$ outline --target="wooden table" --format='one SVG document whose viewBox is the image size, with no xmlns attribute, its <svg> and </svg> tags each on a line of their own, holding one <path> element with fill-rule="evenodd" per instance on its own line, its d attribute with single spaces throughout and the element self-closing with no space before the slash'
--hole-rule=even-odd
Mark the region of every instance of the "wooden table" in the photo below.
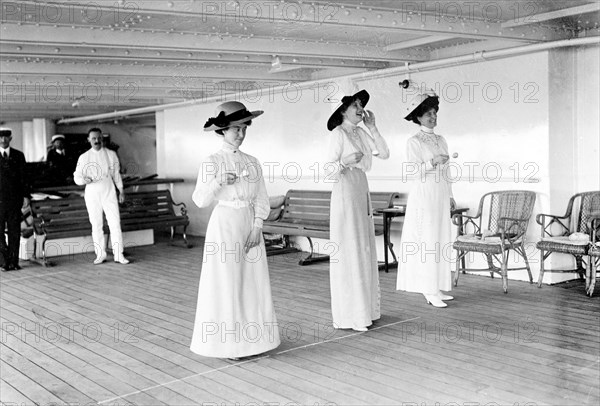
<svg viewBox="0 0 600 406">
<path fill-rule="evenodd" d="M 381 215 L 383 218 L 383 228 L 384 250 L 384 262 L 379 264 L 379 270 L 384 269 L 387 274 L 390 268 L 397 268 L 398 264 L 397 258 L 393 249 L 393 243 L 391 243 L 389 234 L 390 234 L 391 223 L 393 218 L 403 216 L 405 215 L 405 208 L 404 206 L 398 207 L 374 210 L 373 215 Z M 389 263 L 389 253 L 391 253 L 393 259 L 393 263 Z"/>
<path fill-rule="evenodd" d="M 383 228 L 384 250 L 384 262 L 379 265 L 380 270 L 384 269 L 386 273 L 389 272 L 389 269 L 397 268 L 398 264 L 397 258 L 393 249 L 393 244 L 390 240 L 390 229 L 393 218 L 400 217 L 405 215 L 405 206 L 397 207 L 373 210 L 373 215 L 381 215 L 383 218 Z M 456 214 L 463 215 L 469 208 L 457 208 L 451 211 L 451 217 Z M 391 253 L 394 262 L 389 263 L 389 253 Z M 462 230 L 458 232 L 462 234 Z"/>
</svg>

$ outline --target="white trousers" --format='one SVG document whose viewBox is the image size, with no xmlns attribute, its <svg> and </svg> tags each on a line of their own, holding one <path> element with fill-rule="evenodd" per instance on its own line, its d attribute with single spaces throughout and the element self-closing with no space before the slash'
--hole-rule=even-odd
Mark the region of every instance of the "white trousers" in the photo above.
<svg viewBox="0 0 600 406">
<path fill-rule="evenodd" d="M 96 255 L 99 256 L 104 254 L 106 249 L 106 243 L 103 228 L 103 211 L 106 217 L 110 232 L 110 237 L 112 244 L 113 254 L 116 259 L 123 255 L 123 241 L 120 223 L 120 216 L 118 202 L 114 184 L 110 178 L 101 179 L 103 180 L 86 185 L 85 194 L 85 200 L 90 222 L 92 227 L 92 237 L 94 244 Z"/>
</svg>

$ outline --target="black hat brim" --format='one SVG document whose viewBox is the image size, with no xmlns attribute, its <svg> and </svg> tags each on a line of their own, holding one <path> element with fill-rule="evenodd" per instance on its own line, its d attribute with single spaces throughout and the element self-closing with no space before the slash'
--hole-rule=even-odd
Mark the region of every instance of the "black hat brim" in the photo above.
<svg viewBox="0 0 600 406">
<path fill-rule="evenodd" d="M 363 108 L 365 107 L 369 101 L 370 97 L 369 93 L 363 89 L 351 96 L 346 96 L 342 98 L 342 102 L 340 106 L 334 111 L 328 120 L 327 125 L 328 130 L 331 131 L 341 124 L 343 121 L 343 117 L 342 112 L 351 104 L 356 100 L 360 100 Z"/>
</svg>

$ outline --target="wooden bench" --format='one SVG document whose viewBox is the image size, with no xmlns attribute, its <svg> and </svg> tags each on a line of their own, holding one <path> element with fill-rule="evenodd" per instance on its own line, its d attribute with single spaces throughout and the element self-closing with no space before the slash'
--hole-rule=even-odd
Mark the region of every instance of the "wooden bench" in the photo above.
<svg viewBox="0 0 600 406">
<path fill-rule="evenodd" d="M 289 190 L 286 195 L 281 217 L 274 221 L 265 221 L 263 227 L 263 233 L 280 234 L 284 236 L 285 247 L 283 252 L 289 252 L 289 236 L 296 236 L 306 237 L 310 245 L 310 254 L 305 258 L 299 261 L 299 265 L 307 265 L 314 262 L 329 260 L 329 255 L 315 255 L 312 238 L 330 239 L 330 211 L 331 191 L 305 190 Z M 370 192 L 372 206 L 373 210 L 393 207 L 394 201 L 400 199 L 401 195 L 395 192 Z M 384 230 L 382 218 L 374 217 L 375 235 L 382 235 Z"/>
<path fill-rule="evenodd" d="M 33 259 L 45 266 L 49 265 L 46 256 L 45 244 L 47 240 L 75 237 L 79 237 L 91 235 L 91 226 L 83 196 L 71 195 L 64 198 L 56 199 L 32 200 L 31 205 L 31 211 L 33 218 L 34 242 Z M 182 236 L 186 247 L 191 247 L 187 239 L 186 231 L 189 221 L 185 204 L 173 202 L 169 189 L 157 191 L 137 192 L 126 193 L 126 200 L 120 207 L 121 227 L 123 232 L 150 229 L 171 228 L 171 241 L 173 241 L 176 226 L 183 227 Z M 41 238 L 41 258 L 36 258 L 37 238 Z M 104 223 L 104 232 L 108 235 L 109 229 L 105 218 Z M 180 207 L 179 214 L 175 213 L 175 207 Z"/>
<path fill-rule="evenodd" d="M 120 205 L 121 227 L 123 231 L 130 231 L 146 229 L 156 229 L 171 228 L 171 242 L 173 241 L 176 227 L 182 226 L 182 235 L 185 247 L 191 247 L 187 239 L 186 229 L 189 224 L 189 219 L 185 203 L 176 203 L 173 201 L 169 190 L 156 190 L 158 191 L 135 192 L 130 192 L 125 195 L 126 199 L 124 203 Z M 179 215 L 175 211 L 175 207 L 179 207 Z M 108 230 L 106 224 L 104 229 Z"/>
</svg>

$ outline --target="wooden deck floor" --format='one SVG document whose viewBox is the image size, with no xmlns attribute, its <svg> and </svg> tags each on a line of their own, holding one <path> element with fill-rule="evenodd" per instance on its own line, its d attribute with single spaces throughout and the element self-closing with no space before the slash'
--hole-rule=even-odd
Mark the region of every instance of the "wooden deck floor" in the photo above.
<svg viewBox="0 0 600 406">
<path fill-rule="evenodd" d="M 284 405 L 288 404 L 333 405 L 420 405 L 424 404 L 481 405 L 597 405 L 600 400 L 600 292 L 593 298 L 585 297 L 582 281 L 543 288 L 511 280 L 508 295 L 503 294 L 500 279 L 464 275 L 452 294 L 457 298 L 445 309 L 434 309 L 420 295 L 395 292 L 396 272 L 380 273 L 382 296 L 382 318 L 366 333 L 331 329 L 327 263 L 298 267 L 296 255 L 269 257 L 273 293 L 283 344 L 271 353 L 238 362 L 197 356 L 189 351 L 200 268 L 201 244 L 196 240 L 196 247 L 189 250 L 160 243 L 130 250 L 131 265 L 123 266 L 111 262 L 98 266 L 91 265 L 89 256 L 58 257 L 54 268 L 26 265 L 22 271 L 1 273 L 0 400 L 7 405 L 51 404 L 58 405 L 190 405 L 195 404 Z"/>
</svg>

